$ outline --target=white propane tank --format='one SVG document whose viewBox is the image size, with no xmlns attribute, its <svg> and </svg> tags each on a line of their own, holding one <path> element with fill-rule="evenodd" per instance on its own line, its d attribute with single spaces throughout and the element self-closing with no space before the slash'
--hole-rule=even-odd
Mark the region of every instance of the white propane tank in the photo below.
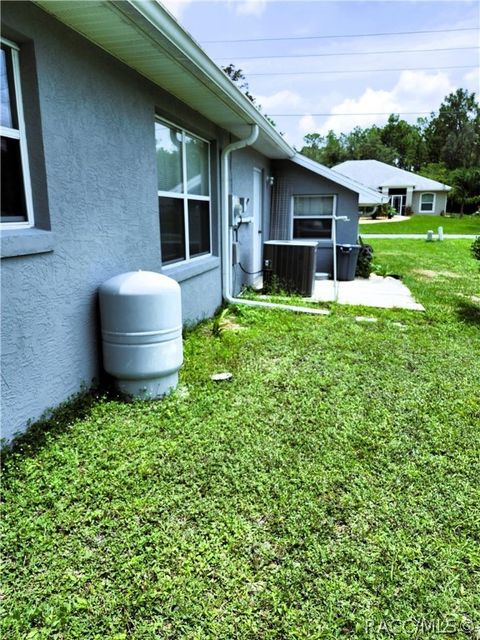
<svg viewBox="0 0 480 640">
<path fill-rule="evenodd" d="M 175 387 L 178 382 L 178 372 L 183 360 L 181 300 L 181 293 L 179 284 L 171 278 L 154 272 L 144 271 L 126 273 L 113 277 L 101 285 L 99 293 L 104 365 L 105 370 L 115 378 L 119 390 L 129 396 L 142 399 L 159 398 Z"/>
</svg>

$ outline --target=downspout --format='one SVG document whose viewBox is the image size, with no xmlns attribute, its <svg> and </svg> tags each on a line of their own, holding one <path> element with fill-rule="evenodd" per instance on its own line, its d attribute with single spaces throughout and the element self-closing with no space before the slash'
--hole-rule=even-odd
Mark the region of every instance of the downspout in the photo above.
<svg viewBox="0 0 480 640">
<path fill-rule="evenodd" d="M 229 207 L 229 157 L 232 152 L 251 145 L 257 140 L 259 133 L 258 125 L 252 124 L 252 129 L 250 135 L 246 138 L 230 144 L 223 149 L 221 156 L 222 184 L 221 229 L 222 275 L 222 292 L 224 301 L 233 304 L 242 304 L 247 306 L 280 309 L 297 312 L 321 315 L 327 315 L 328 311 L 303 307 L 243 299 L 234 297 L 232 293 L 232 255 L 231 251 L 232 241 L 232 233 L 230 224 Z"/>
</svg>

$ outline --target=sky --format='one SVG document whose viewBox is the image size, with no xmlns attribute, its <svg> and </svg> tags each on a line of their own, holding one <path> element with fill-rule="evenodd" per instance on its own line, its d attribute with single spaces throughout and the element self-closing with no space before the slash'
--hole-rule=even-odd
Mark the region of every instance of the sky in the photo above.
<svg viewBox="0 0 480 640">
<path fill-rule="evenodd" d="M 400 113 L 404 119 L 412 123 L 438 109 L 444 97 L 459 87 L 480 94 L 479 66 L 480 58 L 480 3 L 472 0 L 209 0 L 161 0 L 181 24 L 219 66 L 233 64 L 245 74 L 250 90 L 265 113 L 271 116 L 289 143 L 300 149 L 307 133 L 347 133 L 357 126 L 383 125 L 389 115 L 358 115 Z M 429 33 L 404 33 L 422 30 Z"/>
</svg>

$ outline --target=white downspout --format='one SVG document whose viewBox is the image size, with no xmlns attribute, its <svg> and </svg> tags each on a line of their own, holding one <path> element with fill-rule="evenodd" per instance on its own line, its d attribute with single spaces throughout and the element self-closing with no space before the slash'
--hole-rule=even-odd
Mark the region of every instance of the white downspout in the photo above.
<svg viewBox="0 0 480 640">
<path fill-rule="evenodd" d="M 241 304 L 249 306 L 288 310 L 290 311 L 320 315 L 327 315 L 329 312 L 325 310 L 259 301 L 249 300 L 233 297 L 231 289 L 232 285 L 232 256 L 231 252 L 232 236 L 229 218 L 229 157 L 232 152 L 251 145 L 257 140 L 259 133 L 258 125 L 252 124 L 252 131 L 248 137 L 228 145 L 223 149 L 221 156 L 222 186 L 221 231 L 222 273 L 222 287 L 223 299 L 230 304 Z"/>
</svg>

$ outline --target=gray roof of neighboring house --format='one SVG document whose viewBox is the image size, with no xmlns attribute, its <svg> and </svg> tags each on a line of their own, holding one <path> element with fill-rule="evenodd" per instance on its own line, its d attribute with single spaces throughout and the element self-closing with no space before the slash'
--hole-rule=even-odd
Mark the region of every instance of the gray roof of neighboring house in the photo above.
<svg viewBox="0 0 480 640">
<path fill-rule="evenodd" d="M 417 191 L 450 191 L 451 187 L 442 183 L 376 160 L 353 160 L 338 164 L 332 169 L 350 178 L 358 181 L 374 189 L 378 189 L 384 186 L 392 187 L 412 187 Z"/>
<path fill-rule="evenodd" d="M 301 154 L 297 153 L 291 160 L 292 162 L 345 187 L 359 194 L 359 206 L 374 206 L 388 201 L 388 197 L 383 195 L 376 190 L 369 187 L 353 179 L 323 165 Z"/>
</svg>

